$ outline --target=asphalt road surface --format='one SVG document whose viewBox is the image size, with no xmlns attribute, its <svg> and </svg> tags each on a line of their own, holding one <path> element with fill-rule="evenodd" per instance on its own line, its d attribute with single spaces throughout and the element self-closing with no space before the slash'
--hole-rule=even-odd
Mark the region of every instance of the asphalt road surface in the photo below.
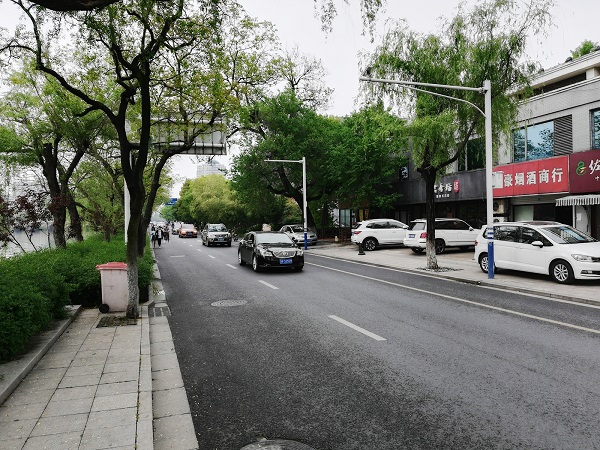
<svg viewBox="0 0 600 450">
<path fill-rule="evenodd" d="M 262 438 L 298 441 L 318 450 L 385 449 L 600 449 L 600 308 L 518 294 L 424 276 L 307 254 L 304 272 L 268 271 L 255 274 L 249 266 L 238 266 L 236 242 L 232 247 L 203 247 L 200 239 L 173 239 L 155 251 L 171 314 L 169 320 L 199 442 L 202 450 L 237 450 Z"/>
</svg>

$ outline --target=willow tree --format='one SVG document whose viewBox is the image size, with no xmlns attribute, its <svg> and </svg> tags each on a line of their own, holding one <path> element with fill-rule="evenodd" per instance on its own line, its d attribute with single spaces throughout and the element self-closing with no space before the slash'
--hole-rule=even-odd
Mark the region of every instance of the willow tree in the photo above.
<svg viewBox="0 0 600 450">
<path fill-rule="evenodd" d="M 485 80 L 491 80 L 493 140 L 495 146 L 501 134 L 509 132 L 515 120 L 519 98 L 510 94 L 518 87 L 521 93 L 537 69 L 536 64 L 526 61 L 525 47 L 528 38 L 542 32 L 551 21 L 548 11 L 552 0 L 531 0 L 525 5 L 514 0 L 493 0 L 479 3 L 468 11 L 460 7 L 456 16 L 451 20 L 444 22 L 439 34 L 420 34 L 410 30 L 405 23 L 400 22 L 387 33 L 369 61 L 369 72 L 372 78 L 455 86 L 483 87 Z M 481 92 L 424 87 L 419 91 L 370 82 L 366 87 L 369 96 L 390 99 L 410 120 L 408 133 L 412 142 L 412 159 L 426 186 L 427 244 L 427 264 L 430 269 L 438 269 L 435 253 L 434 206 L 434 186 L 438 177 L 465 152 L 469 140 L 485 137 L 484 96 Z"/>
</svg>

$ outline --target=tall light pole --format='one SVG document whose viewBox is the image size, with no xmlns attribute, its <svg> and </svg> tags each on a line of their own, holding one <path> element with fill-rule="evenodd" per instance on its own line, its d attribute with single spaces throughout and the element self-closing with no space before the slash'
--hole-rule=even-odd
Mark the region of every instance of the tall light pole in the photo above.
<svg viewBox="0 0 600 450">
<path fill-rule="evenodd" d="M 488 240 L 488 279 L 494 279 L 494 257 L 493 234 L 493 185 L 492 162 L 492 137 L 491 84 L 491 80 L 485 80 L 483 86 L 478 88 L 463 86 L 443 85 L 437 84 L 373 78 L 365 76 L 361 76 L 358 80 L 375 83 L 395 84 L 405 88 L 466 103 L 473 107 L 483 115 L 485 119 L 486 166 L 486 213 L 487 229 L 486 233 Z M 430 87 L 478 92 L 485 95 L 485 111 L 483 111 L 476 105 L 466 100 L 422 89 L 418 87 Z"/>
<path fill-rule="evenodd" d="M 303 213 L 303 222 L 304 244 L 304 250 L 308 249 L 307 238 L 307 201 L 306 178 L 306 158 L 304 157 L 300 160 L 278 160 L 268 159 L 263 161 L 270 162 L 279 162 L 284 163 L 288 162 L 295 163 L 301 163 L 303 172 L 302 174 L 303 184 L 303 203 L 302 207 Z"/>
</svg>

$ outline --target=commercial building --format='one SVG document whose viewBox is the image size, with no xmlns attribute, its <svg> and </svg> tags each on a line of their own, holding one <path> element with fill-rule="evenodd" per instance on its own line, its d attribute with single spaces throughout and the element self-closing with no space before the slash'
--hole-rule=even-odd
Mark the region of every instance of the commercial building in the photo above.
<svg viewBox="0 0 600 450">
<path fill-rule="evenodd" d="M 600 47 L 594 52 L 543 71 L 531 82 L 535 94 L 523 102 L 519 109 L 518 119 L 509 141 L 501 144 L 494 167 L 494 220 L 554 220 L 569 224 L 600 239 Z M 474 141 L 465 154 L 438 182 L 435 189 L 436 217 L 459 217 L 477 228 L 486 222 L 485 151 L 483 143 Z M 404 222 L 425 216 L 425 187 L 424 182 L 411 163 L 397 184 L 401 197 L 390 214 Z"/>
</svg>

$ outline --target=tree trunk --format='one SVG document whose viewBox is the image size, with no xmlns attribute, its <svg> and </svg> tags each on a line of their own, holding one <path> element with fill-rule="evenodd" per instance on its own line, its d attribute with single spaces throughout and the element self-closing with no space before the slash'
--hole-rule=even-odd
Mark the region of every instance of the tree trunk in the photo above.
<svg viewBox="0 0 600 450">
<path fill-rule="evenodd" d="M 73 198 L 70 193 L 66 195 L 68 199 L 68 204 L 67 208 L 69 213 L 70 218 L 70 222 L 69 237 L 73 237 L 79 242 L 83 241 L 82 226 L 80 215 L 75 202 Z"/>
<path fill-rule="evenodd" d="M 434 189 L 436 181 L 437 170 L 433 167 L 429 166 L 420 168 L 419 170 L 425 182 L 426 190 L 426 211 L 427 227 L 426 231 L 427 235 L 426 246 L 427 268 L 435 270 L 439 268 L 436 256 L 435 247 L 435 196 Z"/>
</svg>

